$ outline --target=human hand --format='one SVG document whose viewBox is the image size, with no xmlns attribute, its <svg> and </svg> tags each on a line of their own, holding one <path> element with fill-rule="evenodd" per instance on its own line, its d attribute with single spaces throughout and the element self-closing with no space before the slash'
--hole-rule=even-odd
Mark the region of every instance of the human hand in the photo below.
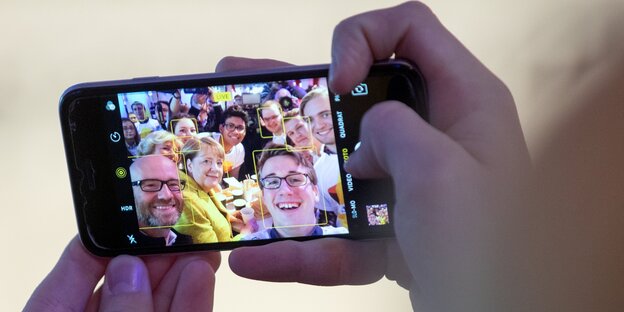
<svg viewBox="0 0 624 312">
<path fill-rule="evenodd" d="M 243 235 L 247 235 L 255 232 L 258 230 L 258 226 L 256 222 L 250 222 L 252 221 L 246 223 L 244 222 L 242 214 L 240 210 L 237 210 L 228 215 L 228 221 L 230 221 L 233 230 Z"/>
<path fill-rule="evenodd" d="M 395 241 L 391 240 L 368 241 L 360 242 L 330 238 L 304 242 L 284 241 L 263 246 L 239 248 L 232 251 L 230 255 L 230 265 L 234 272 L 244 277 L 270 281 L 289 282 L 299 282 L 318 285 L 368 284 L 378 280 L 385 275 L 394 280 L 404 287 L 409 286 L 405 266 Z M 235 57 L 224 57 L 217 66 L 216 72 L 223 72 L 254 68 L 258 69 L 293 66 L 292 64 L 270 59 L 254 59 Z M 259 200 L 252 202 L 252 207 L 256 212 L 256 218 L 260 210 Z M 263 262 L 269 263 L 269 265 L 257 265 Z M 318 257 L 319 253 L 324 253 L 324 257 Z M 254 256 L 253 260 L 245 258 Z M 391 255 L 387 260 L 386 254 Z M 319 272 L 318 267 L 324 268 Z"/>
<path fill-rule="evenodd" d="M 242 215 L 239 209 L 231 213 L 228 213 L 228 221 L 229 221 L 231 225 L 233 230 L 239 233 L 244 233 L 248 232 L 245 224 L 242 218 Z"/>
<path fill-rule="evenodd" d="M 169 255 L 147 256 L 141 258 L 123 255 L 111 259 L 95 257 L 86 251 L 76 236 L 69 244 L 56 265 L 31 296 L 24 311 L 167 311 L 212 311 L 214 284 L 214 272 L 219 266 L 221 256 L 217 253 L 196 253 L 180 255 Z M 97 283 L 105 275 L 104 284 L 94 292 Z"/>
<path fill-rule="evenodd" d="M 208 111 L 203 109 L 201 110 L 200 110 L 197 117 L 197 121 L 199 126 L 203 127 L 206 125 L 208 117 Z"/>
<path fill-rule="evenodd" d="M 405 58 L 418 65 L 427 82 L 430 114 L 428 123 L 401 102 L 386 102 L 373 107 L 361 121 L 361 148 L 351 155 L 345 168 L 356 178 L 377 178 L 390 175 L 394 182 L 397 202 L 391 221 L 394 225 L 397 243 L 408 273 L 405 281 L 414 309 L 426 311 L 471 311 L 500 310 L 513 302 L 514 292 L 505 286 L 511 273 L 500 263 L 504 257 L 500 253 L 508 251 L 505 241 L 505 229 L 500 227 L 501 221 L 512 216 L 513 190 L 532 168 L 512 96 L 506 86 L 483 65 L 455 38 L 441 24 L 429 9 L 422 4 L 411 2 L 392 9 L 368 13 L 346 20 L 334 32 L 332 72 L 329 85 L 336 92 L 346 92 L 365 77 L 369 68 L 360 65 L 388 58 L 394 53 L 397 58 Z M 393 256 L 389 252 L 387 262 Z"/>
<path fill-rule="evenodd" d="M 507 297 L 498 279 L 507 274 L 498 262 L 501 258 L 496 253 L 504 243 L 504 229 L 498 227 L 500 218 L 510 218 L 507 194 L 530 168 L 530 161 L 512 97 L 505 85 L 486 68 L 455 38 L 445 29 L 429 9 L 421 3 L 411 2 L 394 8 L 365 13 L 346 20 L 336 27 L 333 40 L 330 88 L 337 93 L 346 93 L 364 79 L 373 61 L 386 59 L 394 55 L 417 64 L 425 77 L 428 86 L 430 113 L 428 123 L 402 103 L 388 102 L 373 106 L 361 123 L 361 148 L 351 155 L 346 169 L 359 178 L 377 178 L 389 175 L 394 179 L 397 203 L 390 221 L 395 227 L 396 241 L 357 242 L 334 239 L 326 239 L 303 242 L 286 241 L 259 247 L 239 248 L 230 254 L 230 267 L 239 275 L 268 281 L 293 281 L 324 285 L 371 283 L 384 275 L 409 289 L 414 307 L 441 311 L 490 309 L 496 300 Z M 276 62 L 226 58 L 218 66 L 218 70 L 285 65 Z"/>
</svg>

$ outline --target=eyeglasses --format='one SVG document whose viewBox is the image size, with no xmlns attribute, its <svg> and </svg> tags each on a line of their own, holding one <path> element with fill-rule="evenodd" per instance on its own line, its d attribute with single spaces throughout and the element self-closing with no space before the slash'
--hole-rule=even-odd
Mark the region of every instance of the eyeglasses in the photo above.
<svg viewBox="0 0 624 312">
<path fill-rule="evenodd" d="M 133 181 L 130 183 L 134 186 L 140 186 L 141 190 L 145 192 L 159 192 L 162 188 L 165 183 L 171 192 L 179 192 L 185 188 L 186 181 L 182 180 L 172 179 L 173 180 L 164 181 L 156 179 L 143 179 L 145 180 Z"/>
<path fill-rule="evenodd" d="M 298 173 L 294 173 L 288 175 L 284 177 L 271 176 L 260 179 L 262 186 L 266 189 L 278 189 L 281 185 L 282 180 L 285 180 L 288 185 L 292 187 L 300 187 L 306 185 L 308 182 L 309 178 L 308 174 Z"/>
<path fill-rule="evenodd" d="M 244 125 L 240 125 L 238 126 L 234 124 L 230 123 L 225 123 L 224 125 L 227 130 L 230 131 L 237 130 L 235 131 L 241 132 L 245 130 L 245 126 Z"/>
</svg>

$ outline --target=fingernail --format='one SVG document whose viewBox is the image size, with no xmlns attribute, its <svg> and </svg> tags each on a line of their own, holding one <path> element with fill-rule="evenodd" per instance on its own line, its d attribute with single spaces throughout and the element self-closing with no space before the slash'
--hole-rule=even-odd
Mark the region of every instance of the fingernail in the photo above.
<svg viewBox="0 0 624 312">
<path fill-rule="evenodd" d="M 106 273 L 106 282 L 111 293 L 115 295 L 140 292 L 150 288 L 146 270 L 144 265 L 139 258 L 127 256 L 121 256 L 111 261 Z"/>
</svg>

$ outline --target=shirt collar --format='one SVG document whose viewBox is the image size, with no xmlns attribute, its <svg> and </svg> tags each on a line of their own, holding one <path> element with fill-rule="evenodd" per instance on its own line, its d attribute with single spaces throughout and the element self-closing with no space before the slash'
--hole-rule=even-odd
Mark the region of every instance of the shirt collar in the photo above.
<svg viewBox="0 0 624 312">
<path fill-rule="evenodd" d="M 315 225 L 311 233 L 306 236 L 321 236 L 323 235 L 323 231 L 321 227 L 317 225 Z M 271 239 L 283 238 L 275 228 L 271 228 L 268 232 L 269 235 Z"/>
<path fill-rule="evenodd" d="M 170 230 L 168 235 L 165 239 L 166 243 L 166 246 L 170 246 L 174 244 L 176 240 L 177 236 L 174 232 Z"/>
</svg>

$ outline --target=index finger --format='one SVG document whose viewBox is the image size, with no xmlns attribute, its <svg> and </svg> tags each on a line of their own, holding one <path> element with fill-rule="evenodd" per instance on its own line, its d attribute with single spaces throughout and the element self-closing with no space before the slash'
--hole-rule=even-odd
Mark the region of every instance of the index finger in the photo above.
<svg viewBox="0 0 624 312">
<path fill-rule="evenodd" d="M 23 311 L 80 311 L 84 310 L 91 296 L 96 285 L 103 275 L 109 259 L 105 258 L 101 258 L 91 255 L 82 245 L 79 238 L 75 236 L 65 249 L 58 262 L 48 275 L 37 288 L 29 300 Z"/>
<path fill-rule="evenodd" d="M 221 59 L 217 65 L 215 71 L 218 72 L 223 72 L 239 70 L 252 69 L 265 69 L 277 67 L 293 66 L 293 64 L 271 59 L 257 59 L 228 56 Z"/>
<path fill-rule="evenodd" d="M 479 161 L 488 162 L 498 159 L 516 158 L 527 153 L 519 121 L 512 96 L 506 86 L 463 46 L 441 23 L 428 7 L 418 2 L 409 2 L 396 7 L 364 13 L 342 21 L 335 29 L 332 45 L 332 60 L 329 84 L 331 89 L 337 93 L 346 93 L 358 83 L 364 80 L 373 62 L 387 59 L 394 55 L 398 58 L 407 59 L 419 67 L 426 80 L 429 97 L 429 123 L 458 143 Z"/>
</svg>

